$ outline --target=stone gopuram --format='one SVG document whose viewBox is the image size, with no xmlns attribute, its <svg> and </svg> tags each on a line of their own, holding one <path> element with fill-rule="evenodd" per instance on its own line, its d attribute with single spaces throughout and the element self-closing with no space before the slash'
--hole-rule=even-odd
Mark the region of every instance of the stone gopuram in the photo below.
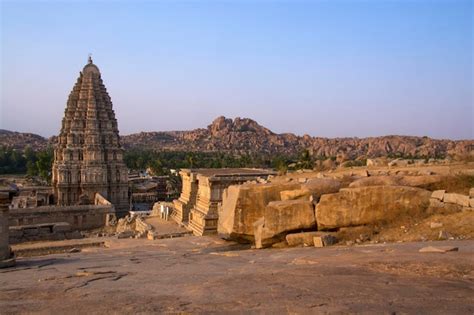
<svg viewBox="0 0 474 315">
<path fill-rule="evenodd" d="M 172 214 L 172 218 L 179 223 L 185 224 L 192 230 L 195 235 L 206 235 L 217 233 L 218 211 L 218 206 L 222 199 L 222 194 L 225 189 L 231 185 L 237 185 L 248 181 L 259 180 L 266 180 L 269 176 L 277 174 L 271 170 L 259 169 L 233 168 L 235 169 L 185 169 L 180 172 L 183 182 L 183 189 L 180 198 L 174 202 L 174 210 Z"/>
<path fill-rule="evenodd" d="M 103 83 L 99 70 L 90 57 L 88 63 L 80 74 L 78 79 L 69 96 L 58 141 L 54 151 L 54 161 L 52 171 L 52 180 L 55 199 L 58 206 L 83 205 L 94 204 L 95 194 L 98 193 L 111 202 L 118 213 L 129 211 L 129 205 L 127 169 L 123 161 L 123 150 L 120 143 L 117 121 L 112 106 L 112 102 Z"/>
</svg>

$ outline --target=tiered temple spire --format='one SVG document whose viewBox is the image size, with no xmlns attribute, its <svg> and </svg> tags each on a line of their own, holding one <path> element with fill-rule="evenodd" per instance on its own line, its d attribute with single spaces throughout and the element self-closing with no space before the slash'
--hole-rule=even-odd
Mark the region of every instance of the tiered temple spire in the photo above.
<svg viewBox="0 0 474 315">
<path fill-rule="evenodd" d="M 88 63 L 80 74 L 78 79 L 69 96 L 58 141 L 54 152 L 53 175 L 53 184 L 57 205 L 68 205 L 93 203 L 95 193 L 99 193 L 113 203 L 117 211 L 127 211 L 129 206 L 127 169 L 123 161 L 123 150 L 120 144 L 119 133 L 111 100 L 103 83 L 99 69 L 93 62 L 89 55 Z"/>
</svg>

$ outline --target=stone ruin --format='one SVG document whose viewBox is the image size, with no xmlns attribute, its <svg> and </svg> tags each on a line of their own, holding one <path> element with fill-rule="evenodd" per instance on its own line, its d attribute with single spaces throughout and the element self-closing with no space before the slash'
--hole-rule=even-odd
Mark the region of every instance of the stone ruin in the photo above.
<svg viewBox="0 0 474 315">
<path fill-rule="evenodd" d="M 178 223 L 186 225 L 196 235 L 202 235 L 215 234 L 217 231 L 217 223 L 219 215 L 218 210 L 219 203 L 221 203 L 223 191 L 228 187 L 232 185 L 242 184 L 249 181 L 265 181 L 271 176 L 277 175 L 274 171 L 262 169 L 231 168 L 227 169 L 183 169 L 180 173 L 182 180 L 182 193 L 179 199 L 174 201 L 174 209 L 170 217 Z"/>
</svg>

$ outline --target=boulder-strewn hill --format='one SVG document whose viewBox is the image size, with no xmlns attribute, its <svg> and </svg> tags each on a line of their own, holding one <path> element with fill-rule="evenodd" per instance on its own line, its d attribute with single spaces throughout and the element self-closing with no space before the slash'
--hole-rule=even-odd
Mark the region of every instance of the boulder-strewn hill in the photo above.
<svg viewBox="0 0 474 315">
<path fill-rule="evenodd" d="M 35 150 L 45 149 L 48 144 L 48 139 L 36 134 L 16 132 L 0 129 L 0 146 L 4 146 L 15 149 L 19 150 L 23 150 L 25 147 L 29 146 Z"/>
<path fill-rule="evenodd" d="M 189 131 L 143 132 L 120 137 L 123 145 L 126 149 L 135 148 L 172 151 L 221 151 L 238 153 L 253 152 L 272 154 L 296 154 L 306 149 L 318 156 L 335 156 L 342 153 L 351 158 L 361 156 L 374 157 L 395 154 L 436 157 L 450 155 L 474 155 L 474 140 L 438 140 L 425 137 L 401 136 L 388 136 L 364 138 L 325 138 L 305 136 L 297 136 L 293 134 L 276 134 L 252 120 L 247 118 L 235 118 L 234 120 L 223 117 L 218 117 L 205 129 L 197 129 Z M 48 139 L 43 138 L 37 135 L 4 131 L 0 131 L 0 144 L 20 149 L 28 145 L 35 149 L 43 148 L 55 141 L 55 137 Z"/>
</svg>

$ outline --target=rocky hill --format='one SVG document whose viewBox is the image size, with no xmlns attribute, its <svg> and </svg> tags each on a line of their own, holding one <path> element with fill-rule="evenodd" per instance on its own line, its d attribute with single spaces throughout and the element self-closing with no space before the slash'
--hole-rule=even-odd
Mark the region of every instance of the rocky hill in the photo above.
<svg viewBox="0 0 474 315">
<path fill-rule="evenodd" d="M 392 155 L 439 157 L 448 156 L 474 156 L 474 140 L 438 140 L 425 137 L 401 136 L 387 136 L 363 138 L 330 138 L 312 137 L 307 135 L 299 136 L 290 133 L 284 134 L 277 134 L 250 119 L 237 117 L 233 120 L 223 117 L 218 117 L 205 129 L 201 128 L 189 131 L 145 132 L 122 136 L 122 145 L 127 149 L 136 148 L 172 151 L 214 152 L 219 151 L 239 153 L 292 154 L 296 154 L 307 148 L 314 156 L 335 156 L 339 154 L 345 155 L 349 158 L 355 158 L 361 156 L 374 157 Z M 54 142 L 54 137 L 47 139 L 37 135 L 20 133 L 0 130 L 0 144 L 20 149 L 28 145 L 35 149 L 41 149 Z"/>
</svg>

